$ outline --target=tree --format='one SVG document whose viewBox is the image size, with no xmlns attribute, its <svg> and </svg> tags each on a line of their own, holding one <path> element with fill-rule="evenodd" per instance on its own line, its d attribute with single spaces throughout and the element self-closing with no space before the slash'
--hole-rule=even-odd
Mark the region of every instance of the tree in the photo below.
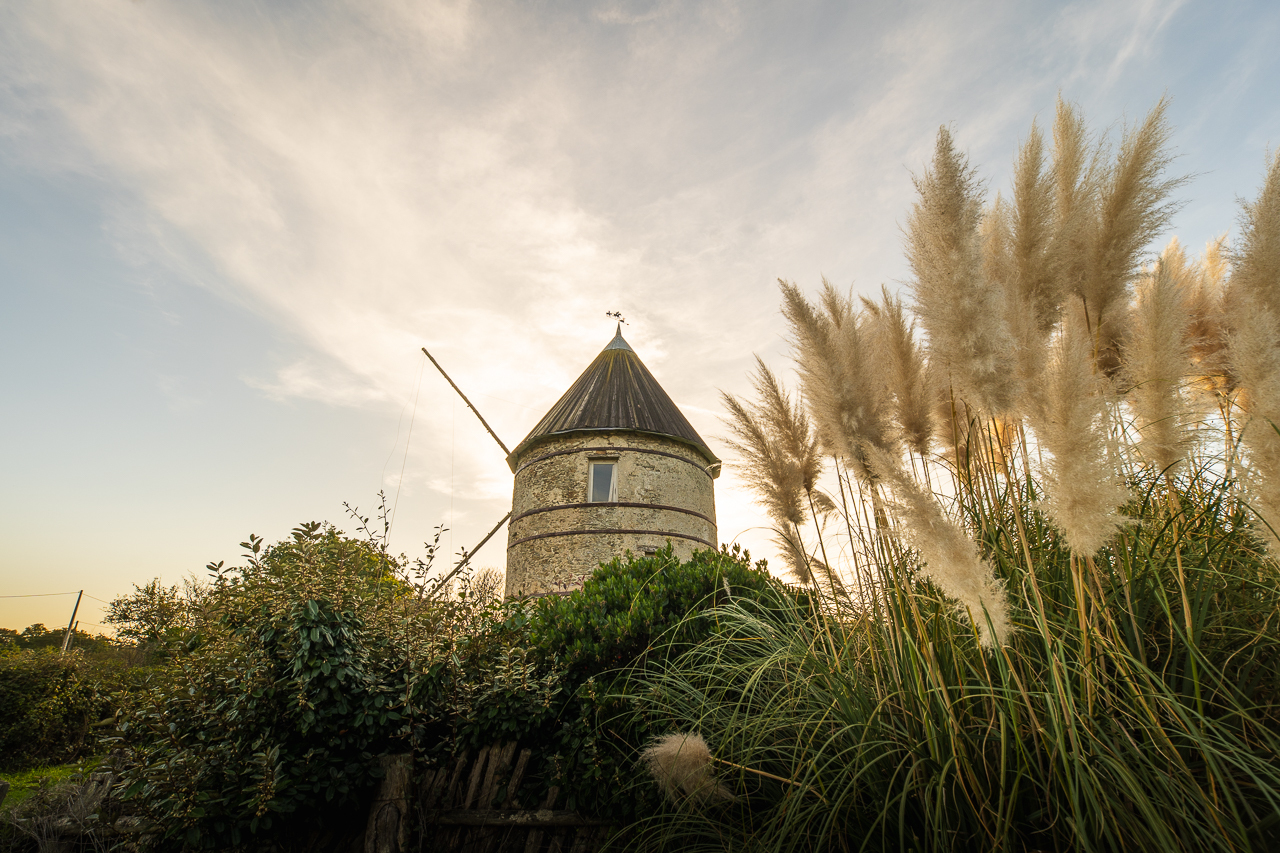
<svg viewBox="0 0 1280 853">
<path fill-rule="evenodd" d="M 162 646 L 179 637 L 189 627 L 191 620 L 186 598 L 179 590 L 179 586 L 165 587 L 157 577 L 143 586 L 134 585 L 135 593 L 117 597 L 109 605 L 103 621 L 116 626 L 117 633 L 121 638 L 133 641 L 141 646 Z"/>
</svg>

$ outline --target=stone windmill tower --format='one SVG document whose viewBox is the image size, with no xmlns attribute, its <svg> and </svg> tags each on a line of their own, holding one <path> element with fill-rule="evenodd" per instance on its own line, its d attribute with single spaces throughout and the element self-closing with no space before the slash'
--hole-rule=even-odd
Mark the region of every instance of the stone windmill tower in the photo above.
<svg viewBox="0 0 1280 853">
<path fill-rule="evenodd" d="M 676 553 L 686 560 L 696 549 L 717 547 L 713 484 L 721 464 L 621 335 L 620 323 L 616 336 L 506 460 L 515 475 L 507 557 L 506 595 L 511 596 L 575 588 L 601 563 L 626 552 L 651 553 L 671 542 Z"/>
</svg>

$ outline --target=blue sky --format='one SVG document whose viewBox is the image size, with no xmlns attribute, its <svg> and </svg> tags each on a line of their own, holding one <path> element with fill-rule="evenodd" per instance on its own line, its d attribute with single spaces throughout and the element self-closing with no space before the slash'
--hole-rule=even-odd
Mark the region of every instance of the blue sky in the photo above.
<svg viewBox="0 0 1280 853">
<path fill-rule="evenodd" d="M 212 559 L 234 561 L 249 532 L 275 540 L 306 519 L 345 523 L 343 501 L 371 509 L 380 488 L 399 497 L 392 546 L 414 555 L 442 522 L 450 550 L 474 544 L 509 507 L 510 474 L 494 444 L 429 366 L 417 382 L 426 344 L 513 446 L 612 336 L 604 311 L 623 311 L 628 340 L 714 448 L 721 427 L 718 391 L 744 392 L 753 352 L 787 367 L 775 279 L 817 287 L 821 276 L 865 294 L 906 278 L 899 228 L 938 127 L 947 124 L 996 192 L 1033 118 L 1049 122 L 1057 93 L 1080 104 L 1096 130 L 1114 134 L 1168 95 L 1184 205 L 1171 230 L 1193 249 L 1234 226 L 1239 199 L 1257 192 L 1267 151 L 1280 141 L 1280 8 L 1273 3 L 749 3 L 743 2 L 439 3 L 381 0 L 312 3 L 11 0 L 0 9 L 0 596 L 80 590 L 105 601 L 157 575 L 172 584 Z M 721 537 L 769 553 L 761 518 L 728 465 L 717 490 Z M 71 598 L 0 598 L 0 626 L 66 622 Z M 501 534 L 477 562 L 502 565 Z M 88 600 L 81 627 L 101 622 L 100 604 Z M 405 444 L 415 390 L 420 389 L 409 450 Z"/>
</svg>

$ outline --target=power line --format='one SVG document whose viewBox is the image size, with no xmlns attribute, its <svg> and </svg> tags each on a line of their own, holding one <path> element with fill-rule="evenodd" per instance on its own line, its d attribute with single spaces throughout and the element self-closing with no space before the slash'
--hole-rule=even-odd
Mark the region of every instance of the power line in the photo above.
<svg viewBox="0 0 1280 853">
<path fill-rule="evenodd" d="M 77 594 L 77 591 L 71 591 L 69 592 L 58 593 L 36 594 L 14 595 L 0 595 L 0 598 L 16 598 L 39 597 L 44 597 L 68 595 L 72 595 Z"/>
<path fill-rule="evenodd" d="M 387 534 L 394 525 L 401 488 L 414 426 L 416 418 L 416 410 L 421 387 L 422 375 L 425 362 L 421 362 L 420 367 L 417 386 L 413 400 L 413 405 L 402 465 L 391 512 L 391 516 L 387 524 Z M 423 347 L 423 354 L 430 358 L 429 354 Z"/>
</svg>

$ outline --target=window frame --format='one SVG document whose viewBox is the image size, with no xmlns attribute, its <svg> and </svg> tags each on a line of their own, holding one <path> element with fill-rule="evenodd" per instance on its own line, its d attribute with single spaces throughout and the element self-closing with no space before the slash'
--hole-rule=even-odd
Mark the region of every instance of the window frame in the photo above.
<svg viewBox="0 0 1280 853">
<path fill-rule="evenodd" d="M 587 493 L 587 502 L 592 504 L 601 503 L 617 503 L 619 471 L 618 466 L 618 457 L 596 458 L 588 460 Z M 595 469 L 600 466 L 609 466 L 612 470 L 609 493 L 604 499 L 597 499 L 595 495 Z"/>
</svg>

